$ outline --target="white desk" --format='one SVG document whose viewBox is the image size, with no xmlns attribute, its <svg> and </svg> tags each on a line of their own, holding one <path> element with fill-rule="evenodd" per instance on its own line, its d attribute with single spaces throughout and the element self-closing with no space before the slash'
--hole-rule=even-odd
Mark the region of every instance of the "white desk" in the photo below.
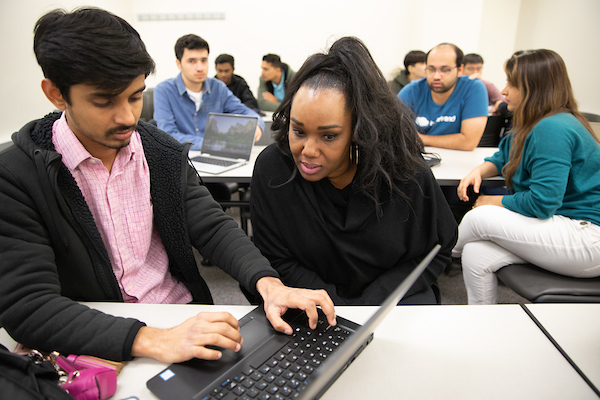
<svg viewBox="0 0 600 400">
<path fill-rule="evenodd" d="M 441 163 L 437 166 L 432 167 L 432 171 L 437 181 L 440 186 L 457 186 L 462 179 L 476 167 L 484 162 L 484 159 L 494 154 L 499 149 L 495 148 L 478 147 L 471 151 L 452 150 L 432 147 L 426 147 L 425 151 L 436 154 L 441 155 Z M 500 186 L 504 185 L 503 177 L 494 177 L 484 180 L 483 185 Z"/>
<path fill-rule="evenodd" d="M 518 305 L 496 305 L 492 306 L 397 306 L 376 331 L 374 340 L 326 393 L 323 399 L 386 399 L 391 398 L 426 399 L 597 399 L 594 393 Z M 200 311 L 226 310 L 238 318 L 251 310 L 251 306 L 148 305 L 109 303 L 89 303 L 94 307 L 110 314 L 138 318 L 155 327 L 168 327 L 179 323 Z M 113 399 L 117 400 L 132 396 L 142 399 L 156 398 L 145 388 L 146 381 L 167 366 L 151 359 L 136 359 L 126 366 L 118 379 L 118 390 Z M 374 311 L 375 307 L 337 307 L 337 314 L 363 324 Z M 388 382 L 399 384 L 401 391 L 394 394 L 389 392 Z M 6 333 L 0 332 L 0 342 L 10 347 Z M 586 345 L 598 345 L 597 335 L 590 338 Z"/>
<path fill-rule="evenodd" d="M 432 168 L 435 178 L 441 186 L 457 186 L 461 179 L 477 166 L 483 163 L 485 157 L 493 155 L 497 150 L 497 148 L 477 148 L 472 151 L 451 150 L 431 147 L 427 147 L 426 151 L 441 155 L 441 164 Z M 218 174 L 213 174 L 202 172 L 198 172 L 206 183 L 225 182 L 250 183 L 256 159 L 258 155 L 266 146 L 260 146 L 254 145 L 250 160 L 246 165 Z M 504 179 L 495 177 L 484 181 L 484 184 L 498 186 L 503 185 Z M 199 151 L 190 151 L 190 158 L 198 155 Z"/>
<path fill-rule="evenodd" d="M 570 304 L 526 304 L 527 307 L 562 348 L 595 386 L 600 390 L 600 304 L 580 304 L 575 306 Z"/>
</svg>

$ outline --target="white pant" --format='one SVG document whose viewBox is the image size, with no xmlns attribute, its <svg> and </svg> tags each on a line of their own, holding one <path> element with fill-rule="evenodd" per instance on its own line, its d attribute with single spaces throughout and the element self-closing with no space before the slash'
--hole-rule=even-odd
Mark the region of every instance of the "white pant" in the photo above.
<svg viewBox="0 0 600 400">
<path fill-rule="evenodd" d="M 489 205 L 478 207 L 468 212 L 460 223 L 458 241 L 452 253 L 453 257 L 462 257 L 463 274 L 467 291 L 469 304 L 493 304 L 497 302 L 497 279 L 494 272 L 504 266 L 511 264 L 528 262 L 552 272 L 573 277 L 586 278 L 600 276 L 600 227 L 587 221 L 575 220 L 560 215 L 556 215 L 549 219 L 542 219 L 527 217 L 498 206 Z"/>
</svg>

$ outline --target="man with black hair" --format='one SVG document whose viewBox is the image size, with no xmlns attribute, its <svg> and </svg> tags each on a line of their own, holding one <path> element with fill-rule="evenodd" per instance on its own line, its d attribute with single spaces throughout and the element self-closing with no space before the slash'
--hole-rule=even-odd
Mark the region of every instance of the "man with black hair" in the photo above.
<svg viewBox="0 0 600 400">
<path fill-rule="evenodd" d="M 467 76 L 463 76 L 463 53 L 458 46 L 448 43 L 443 43 L 430 50 L 427 54 L 426 79 L 420 80 L 407 85 L 398 93 L 398 97 L 415 113 L 415 121 L 419 134 L 425 145 L 443 148 L 462 150 L 472 150 L 477 146 L 484 131 L 487 121 L 487 93 L 483 84 L 478 80 L 472 80 Z"/>
<path fill-rule="evenodd" d="M 404 63 L 405 69 L 400 72 L 395 78 L 387 83 L 394 94 L 398 94 L 401 89 L 409 83 L 411 82 L 425 77 L 426 57 L 426 53 L 419 50 L 414 50 L 407 53 L 404 59 Z"/>
<path fill-rule="evenodd" d="M 259 80 L 258 97 L 259 108 L 264 111 L 276 111 L 285 94 L 285 90 L 294 77 L 295 73 L 287 64 L 282 62 L 280 57 L 275 54 L 268 54 L 263 57 L 261 68 L 261 76 Z"/>
<path fill-rule="evenodd" d="M 253 110 L 258 112 L 259 109 L 257 101 L 244 78 L 234 73 L 235 69 L 234 64 L 234 57 L 228 54 L 220 54 L 215 60 L 216 78 L 222 81 L 233 94 L 240 99 L 242 103 Z"/>
<path fill-rule="evenodd" d="M 464 56 L 464 69 L 465 75 L 469 76 L 470 79 L 478 79 L 485 85 L 488 96 L 489 103 L 488 112 L 489 114 L 493 114 L 497 113 L 499 105 L 505 101 L 505 99 L 498 88 L 491 82 L 482 79 L 483 59 L 479 54 L 471 53 Z"/>
<path fill-rule="evenodd" d="M 177 76 L 164 81 L 157 85 L 154 90 L 154 118 L 157 123 L 158 127 L 171 135 L 180 142 L 193 142 L 191 150 L 201 150 L 207 119 L 210 112 L 250 115 L 259 115 L 242 103 L 227 87 L 224 83 L 217 79 L 208 77 L 208 65 L 209 45 L 204 39 L 194 34 L 187 34 L 177 40 L 175 46 L 176 64 L 181 73 Z M 264 128 L 264 121 L 259 116 L 259 121 L 256 131 L 255 140 L 259 140 Z"/>
<path fill-rule="evenodd" d="M 192 247 L 213 260 L 246 288 L 264 299 L 266 315 L 277 330 L 291 333 L 291 328 L 280 318 L 288 307 L 306 310 L 312 325 L 316 325 L 318 304 L 335 324 L 333 304 L 325 292 L 284 287 L 275 271 L 233 219 L 225 214 L 202 183 L 187 158 L 188 148 L 154 126 L 139 120 L 146 77 L 156 68 L 137 32 L 124 20 L 104 10 L 85 8 L 68 13 L 59 9 L 42 16 L 35 26 L 34 51 L 44 74 L 41 90 L 59 111 L 29 123 L 12 136 L 14 144 L 0 153 L 0 234 L 2 295 L 0 299 L 0 324 L 18 343 L 44 351 L 92 355 L 115 360 L 128 360 L 136 356 L 152 357 L 163 362 L 179 362 L 193 358 L 218 359 L 222 353 L 205 346 L 212 345 L 238 351 L 242 341 L 236 318 L 227 313 L 202 313 L 169 330 L 149 327 L 135 319 L 114 317 L 86 307 L 80 301 L 102 301 L 159 303 L 212 303 L 211 293 L 198 271 Z"/>
</svg>

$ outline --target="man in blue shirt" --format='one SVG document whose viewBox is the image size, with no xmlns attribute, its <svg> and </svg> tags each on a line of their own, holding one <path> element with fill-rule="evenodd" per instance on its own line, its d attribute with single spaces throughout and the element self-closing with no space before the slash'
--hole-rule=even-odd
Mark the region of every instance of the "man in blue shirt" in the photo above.
<svg viewBox="0 0 600 400">
<path fill-rule="evenodd" d="M 195 34 L 188 34 L 178 39 L 175 45 L 176 63 L 178 68 L 181 72 L 178 76 L 162 82 L 154 88 L 154 117 L 159 128 L 168 133 L 181 142 L 189 142 L 194 143 L 190 150 L 200 150 L 203 140 L 205 127 L 209 112 L 230 113 L 258 116 L 258 114 L 243 104 L 227 87 L 224 83 L 217 79 L 208 77 L 208 63 L 209 45 L 205 40 Z M 255 140 L 259 139 L 264 128 L 264 121 L 259 117 L 259 123 L 256 131 Z"/>
<path fill-rule="evenodd" d="M 411 82 L 399 92 L 398 96 L 415 114 L 415 122 L 421 138 L 426 146 L 463 150 L 473 150 L 478 144 L 484 131 L 487 121 L 488 107 L 488 98 L 485 86 L 478 80 L 472 80 L 467 76 L 462 76 L 463 64 L 463 53 L 455 44 L 443 43 L 430 50 L 427 56 L 426 78 Z"/>
</svg>

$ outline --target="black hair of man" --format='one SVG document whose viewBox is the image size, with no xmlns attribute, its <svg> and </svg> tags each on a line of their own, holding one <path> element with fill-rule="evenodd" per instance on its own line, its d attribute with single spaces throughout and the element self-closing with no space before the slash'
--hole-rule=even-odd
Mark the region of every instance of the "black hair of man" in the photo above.
<svg viewBox="0 0 600 400">
<path fill-rule="evenodd" d="M 311 56 L 306 60 L 286 90 L 284 98 L 273 116 L 272 130 L 276 132 L 274 136 L 277 145 L 281 152 L 292 157 L 289 145 L 289 131 L 291 107 L 296 93 L 303 86 L 316 90 L 334 90 L 344 95 L 346 108 L 352 115 L 352 147 L 358 150 L 356 183 L 359 190 L 373 201 L 376 210 L 380 213 L 381 197 L 396 194 L 403 198 L 407 197 L 398 186 L 396 182 L 415 182 L 419 163 L 424 164 L 421 154 L 424 150 L 422 142 L 418 136 L 412 112 L 391 92 L 384 76 L 372 57 L 368 49 L 360 39 L 353 37 L 343 37 L 334 42 L 327 53 L 318 53 Z M 387 193 L 379 191 L 381 187 L 388 188 Z M 289 181 L 295 177 L 298 169 L 294 169 L 294 174 Z"/>
<path fill-rule="evenodd" d="M 464 54 L 462 50 L 457 46 L 455 44 L 449 43 L 441 43 L 430 50 L 427 54 L 427 59 L 431 51 L 432 51 L 442 46 L 448 46 L 453 48 L 455 52 L 456 56 L 456 66 L 459 67 L 463 65 L 464 61 Z"/>
<path fill-rule="evenodd" d="M 48 12 L 37 21 L 34 30 L 34 52 L 45 77 L 54 83 L 67 103 L 70 102 L 70 88 L 75 85 L 82 84 L 97 86 L 110 93 L 119 94 L 124 90 L 140 75 L 147 76 L 155 71 L 155 65 L 137 31 L 123 19 L 107 11 L 97 8 L 77 8 L 71 12 L 59 9 Z"/>
<path fill-rule="evenodd" d="M 427 58 L 427 54 L 425 52 L 418 50 L 414 50 L 407 53 L 404 59 L 404 65 L 407 71 L 409 66 L 413 66 L 418 63 L 426 63 Z"/>
<path fill-rule="evenodd" d="M 222 54 L 218 56 L 215 61 L 215 65 L 219 64 L 228 63 L 230 64 L 233 69 L 234 67 L 234 57 L 228 54 Z"/>
<path fill-rule="evenodd" d="M 280 56 L 279 56 L 275 54 L 268 54 L 264 56 L 262 60 L 271 64 L 275 68 L 282 68 L 282 64 Z"/>
<path fill-rule="evenodd" d="M 464 56 L 464 64 L 483 64 L 484 62 L 483 58 L 478 54 L 472 53 L 471 53 Z"/>
<path fill-rule="evenodd" d="M 210 52 L 209 46 L 208 42 L 199 36 L 194 34 L 188 34 L 179 38 L 176 42 L 174 47 L 176 58 L 181 62 L 183 55 L 185 49 L 192 50 L 199 50 L 206 49 L 209 54 Z"/>
</svg>

